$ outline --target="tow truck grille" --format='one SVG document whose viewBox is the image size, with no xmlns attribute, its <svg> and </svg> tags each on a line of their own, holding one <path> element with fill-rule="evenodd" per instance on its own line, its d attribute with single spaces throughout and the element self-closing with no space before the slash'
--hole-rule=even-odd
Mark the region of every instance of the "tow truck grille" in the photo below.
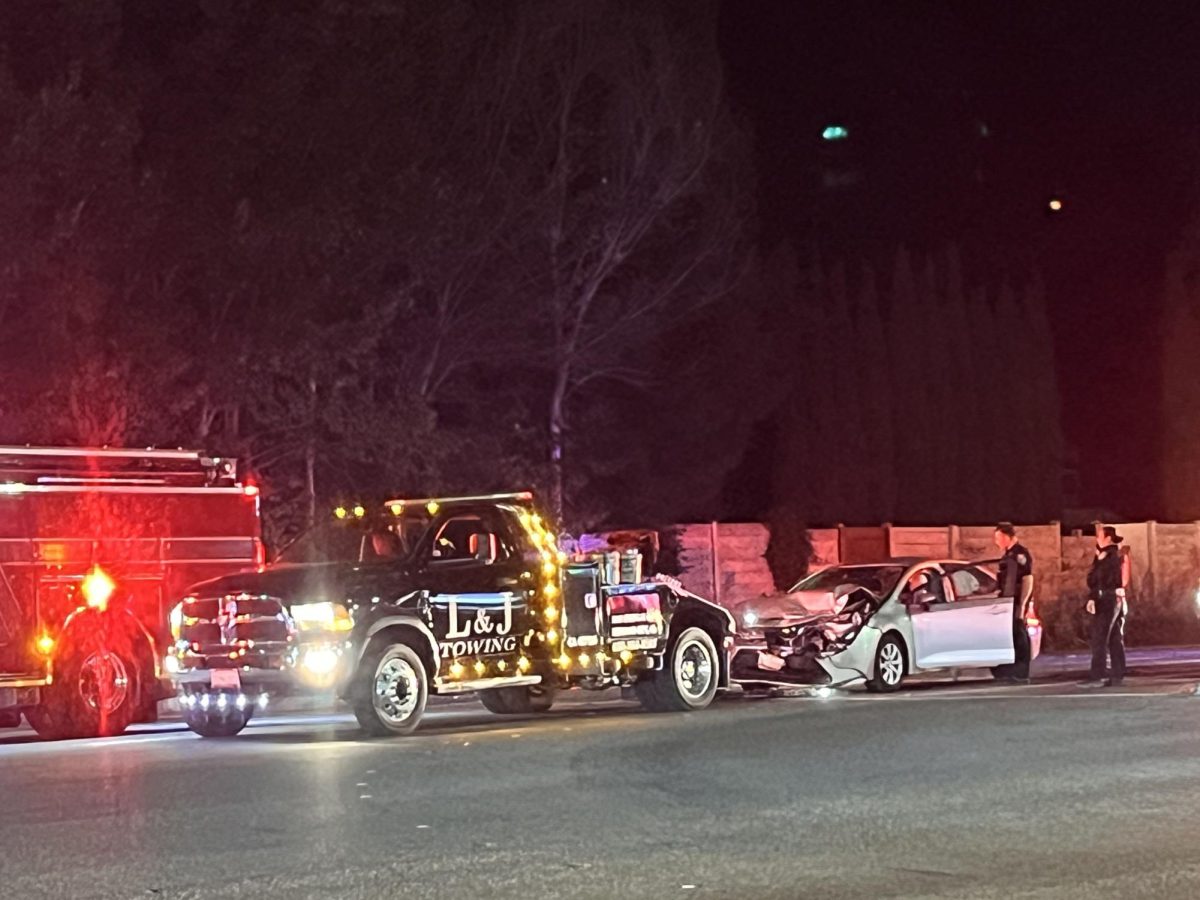
<svg viewBox="0 0 1200 900">
<path fill-rule="evenodd" d="M 191 657 L 201 657 L 206 668 L 253 667 L 278 668 L 288 649 L 291 637 L 291 627 L 281 601 L 273 597 L 238 595 L 229 595 L 215 598 L 192 598 L 183 603 L 183 622 L 180 633 L 181 640 L 187 643 Z"/>
</svg>

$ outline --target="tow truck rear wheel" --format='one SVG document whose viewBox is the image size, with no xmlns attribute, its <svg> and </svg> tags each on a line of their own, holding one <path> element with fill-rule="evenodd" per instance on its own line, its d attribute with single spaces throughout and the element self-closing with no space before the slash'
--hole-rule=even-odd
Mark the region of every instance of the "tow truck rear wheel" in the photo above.
<svg viewBox="0 0 1200 900">
<path fill-rule="evenodd" d="M 530 714 L 547 712 L 553 705 L 557 689 L 552 685 L 540 684 L 529 686 L 517 686 L 486 690 L 479 693 L 479 698 L 483 706 L 492 713 L 504 715 Z"/>
<path fill-rule="evenodd" d="M 41 704 L 27 710 L 26 717 L 40 736 L 50 739 L 114 736 L 122 733 L 133 720 L 139 704 L 142 690 L 148 690 L 151 686 L 141 684 L 141 671 L 127 635 L 117 631 L 110 637 L 105 630 L 94 632 L 78 631 L 68 637 L 56 662 L 54 682 L 43 692 Z"/>
<path fill-rule="evenodd" d="M 712 701 L 717 691 L 720 665 L 715 645 L 710 635 L 701 628 L 690 627 L 683 630 L 668 647 L 662 671 L 644 673 L 633 685 L 640 704 L 647 710 L 657 712 L 698 710 L 707 707 Z"/>
<path fill-rule="evenodd" d="M 416 730 L 426 705 L 428 694 L 428 676 L 423 662 L 416 652 L 406 643 L 380 644 L 369 650 L 361 663 L 351 695 L 354 713 L 361 729 L 374 736 L 406 735 Z"/>
</svg>

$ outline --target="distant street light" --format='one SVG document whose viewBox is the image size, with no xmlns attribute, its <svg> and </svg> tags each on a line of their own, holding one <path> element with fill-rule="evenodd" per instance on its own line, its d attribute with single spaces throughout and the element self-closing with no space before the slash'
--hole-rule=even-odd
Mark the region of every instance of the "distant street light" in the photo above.
<svg viewBox="0 0 1200 900">
<path fill-rule="evenodd" d="M 822 135 L 823 139 L 827 141 L 845 140 L 848 136 L 848 129 L 840 125 L 829 125 L 823 130 Z"/>
<path fill-rule="evenodd" d="M 1063 210 L 1064 205 L 1061 199 L 1055 198 L 1049 201 L 1048 207 L 1051 212 L 1059 212 Z"/>
</svg>

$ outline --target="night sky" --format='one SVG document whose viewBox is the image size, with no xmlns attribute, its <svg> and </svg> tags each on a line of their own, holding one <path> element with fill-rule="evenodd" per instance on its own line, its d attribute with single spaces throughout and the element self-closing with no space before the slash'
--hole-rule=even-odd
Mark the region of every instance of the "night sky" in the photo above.
<svg viewBox="0 0 1200 900">
<path fill-rule="evenodd" d="M 829 254 L 878 260 L 900 241 L 919 252 L 956 239 L 979 273 L 1023 280 L 1035 265 L 1046 279 L 1056 334 L 1066 436 L 1078 459 L 1081 506 L 1110 508 L 1129 517 L 1153 515 L 1158 498 L 1159 373 L 1156 367 L 1162 264 L 1195 199 L 1200 111 L 1195 50 L 1200 44 L 1200 8 L 1191 3 L 1044 3 L 840 2 L 725 3 L 720 36 L 736 106 L 755 133 L 764 242 L 818 239 Z M 821 140 L 830 123 L 847 127 L 850 137 L 837 143 Z M 851 183 L 825 187 L 829 172 Z M 1062 212 L 1047 212 L 1052 198 L 1062 198 Z"/>
</svg>

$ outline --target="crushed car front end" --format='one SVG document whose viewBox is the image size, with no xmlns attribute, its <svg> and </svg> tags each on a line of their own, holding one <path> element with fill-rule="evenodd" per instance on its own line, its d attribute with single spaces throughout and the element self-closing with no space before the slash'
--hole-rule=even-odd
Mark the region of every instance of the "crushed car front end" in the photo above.
<svg viewBox="0 0 1200 900">
<path fill-rule="evenodd" d="M 767 603 L 768 611 L 759 614 L 746 609 L 739 617 L 743 627 L 731 665 L 732 680 L 744 688 L 812 686 L 845 686 L 870 677 L 879 632 L 872 622 L 880 606 L 879 598 L 867 590 L 860 589 L 837 597 L 829 596 L 827 602 L 808 600 L 792 610 Z"/>
</svg>

